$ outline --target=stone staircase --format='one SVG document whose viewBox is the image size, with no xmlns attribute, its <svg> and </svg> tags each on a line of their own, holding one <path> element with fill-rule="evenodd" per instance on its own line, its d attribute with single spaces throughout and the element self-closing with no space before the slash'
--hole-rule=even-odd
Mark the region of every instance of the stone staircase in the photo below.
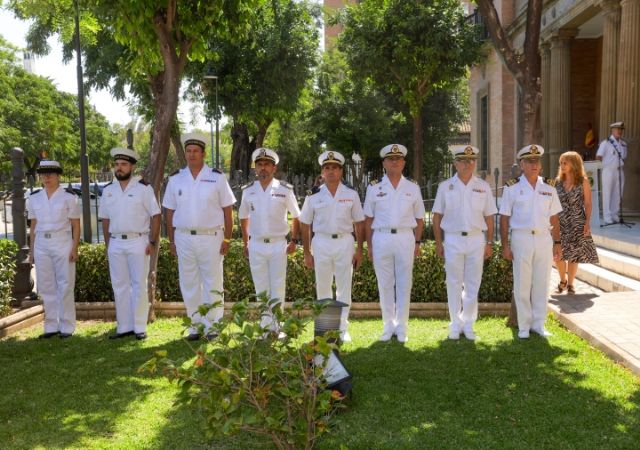
<svg viewBox="0 0 640 450">
<path fill-rule="evenodd" d="M 581 280 L 606 292 L 640 291 L 640 245 L 636 236 L 639 231 L 630 229 L 627 234 L 625 229 L 614 233 L 598 234 L 593 235 L 594 241 L 597 247 L 600 263 L 596 265 L 580 263 L 576 277 Z M 637 224 L 634 228 L 638 228 Z"/>
</svg>

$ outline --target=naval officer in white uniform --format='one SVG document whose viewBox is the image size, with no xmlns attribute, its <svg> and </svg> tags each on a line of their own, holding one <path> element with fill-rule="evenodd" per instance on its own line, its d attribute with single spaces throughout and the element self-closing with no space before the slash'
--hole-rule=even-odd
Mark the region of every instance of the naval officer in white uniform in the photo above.
<svg viewBox="0 0 640 450">
<path fill-rule="evenodd" d="M 170 242 L 170 249 L 173 255 L 178 257 L 180 287 L 188 316 L 192 318 L 195 324 L 202 324 L 207 338 L 214 338 L 216 333 L 210 326 L 222 318 L 223 306 L 214 308 L 204 317 L 197 312 L 199 305 L 223 302 L 223 260 L 231 241 L 233 221 L 232 216 L 232 207 L 236 200 L 224 174 L 217 169 L 213 169 L 205 163 L 206 138 L 198 134 L 185 134 L 182 138 L 188 166 L 176 172 L 170 176 L 163 200 L 162 206 L 166 208 L 167 232 Z M 189 331 L 188 340 L 198 340 L 201 336 L 197 328 L 193 325 Z"/>
<path fill-rule="evenodd" d="M 547 314 L 547 303 L 550 275 L 553 259 L 558 260 L 561 254 L 559 219 L 558 214 L 562 209 L 555 187 L 555 180 L 541 178 L 541 157 L 545 151 L 540 145 L 527 145 L 518 151 L 517 156 L 523 174 L 519 177 L 508 181 L 504 187 L 500 207 L 500 232 L 504 258 L 513 261 L 513 282 L 514 296 L 518 318 L 519 338 L 527 339 L 532 331 L 544 337 L 552 335 L 544 328 Z M 509 230 L 511 230 L 511 240 L 509 240 Z"/>
<path fill-rule="evenodd" d="M 253 151 L 252 158 L 258 179 L 243 186 L 241 203 L 238 214 L 240 221 L 244 245 L 244 254 L 248 257 L 256 294 L 265 293 L 269 300 L 277 299 L 279 303 L 285 300 L 287 255 L 295 251 L 298 240 L 300 211 L 292 185 L 274 178 L 279 160 L 277 153 L 271 149 L 260 148 Z M 263 317 L 261 326 L 276 332 L 280 327 L 269 313 Z M 288 214 L 292 219 L 291 228 L 288 222 Z M 290 233 L 291 239 L 286 241 Z"/>
<path fill-rule="evenodd" d="M 149 255 L 158 244 L 161 215 L 161 211 L 152 187 L 140 177 L 133 174 L 139 157 L 135 151 L 127 148 L 114 148 L 110 151 L 114 161 L 114 173 L 116 180 L 105 186 L 101 198 L 99 216 L 102 220 L 103 231 L 108 252 L 109 268 L 116 309 L 117 330 L 109 339 L 116 339 L 134 335 L 139 340 L 147 339 L 146 331 L 149 307 L 148 294 Z"/>
<path fill-rule="evenodd" d="M 351 338 L 348 332 L 348 319 L 352 296 L 352 281 L 353 269 L 359 267 L 362 261 L 362 254 L 364 235 L 364 214 L 358 193 L 341 182 L 343 173 L 344 156 L 336 151 L 325 151 L 318 158 L 324 182 L 316 192 L 307 196 L 303 205 L 300 218 L 305 264 L 307 268 L 315 268 L 315 276 L 317 299 L 333 298 L 333 280 L 336 285 L 336 300 L 349 306 L 343 308 L 340 326 L 341 341 L 350 342 Z M 357 247 L 354 248 L 354 230 Z M 310 237 L 313 226 L 313 238 Z"/>
<path fill-rule="evenodd" d="M 439 257 L 444 257 L 449 311 L 450 316 L 449 339 L 459 339 L 461 331 L 468 340 L 477 339 L 473 327 L 478 315 L 478 294 L 482 277 L 484 260 L 492 255 L 492 239 L 494 227 L 494 216 L 497 212 L 495 201 L 488 183 L 474 175 L 479 151 L 476 147 L 460 145 L 451 148 L 454 159 L 455 175 L 439 185 L 433 208 L 433 227 L 436 244 L 436 251 Z"/>
<path fill-rule="evenodd" d="M 414 260 L 420 253 L 421 238 L 423 230 L 425 210 L 419 186 L 402 175 L 407 149 L 401 144 L 390 144 L 381 149 L 380 154 L 386 174 L 380 182 L 373 182 L 368 186 L 364 205 L 365 227 L 369 256 L 373 261 L 378 284 L 383 323 L 383 332 L 379 340 L 388 342 L 395 333 L 399 342 L 407 342 L 408 324 Z"/>
<path fill-rule="evenodd" d="M 76 318 L 74 295 L 76 265 L 80 235 L 80 213 L 77 196 L 73 191 L 64 189 L 60 185 L 61 166 L 57 161 L 42 160 L 37 171 L 43 186 L 42 190 L 30 196 L 27 202 L 28 217 L 30 221 L 30 262 L 35 264 L 38 291 L 43 300 L 44 312 L 44 333 L 39 338 L 47 339 L 57 335 L 61 338 L 69 338 L 75 330 Z"/>
<path fill-rule="evenodd" d="M 624 128 L 624 122 L 621 121 L 610 124 L 611 134 L 607 139 L 602 141 L 596 154 L 596 159 L 602 160 L 602 192 L 603 214 L 604 223 L 609 224 L 618 222 L 620 218 L 620 199 L 621 194 L 624 190 L 624 161 L 627 157 L 627 143 L 622 139 L 622 135 Z"/>
</svg>

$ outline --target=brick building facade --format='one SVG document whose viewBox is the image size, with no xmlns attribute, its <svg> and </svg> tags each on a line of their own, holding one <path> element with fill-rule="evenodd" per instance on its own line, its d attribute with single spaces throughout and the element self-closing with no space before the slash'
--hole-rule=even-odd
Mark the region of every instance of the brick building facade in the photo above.
<svg viewBox="0 0 640 450">
<path fill-rule="evenodd" d="M 624 137 L 629 145 L 629 154 L 625 167 L 627 181 L 624 197 L 625 211 L 640 212 L 640 198 L 636 194 L 640 186 L 640 0 L 544 0 L 540 39 L 542 103 L 541 108 L 541 124 L 544 135 L 542 144 L 546 150 L 544 165 L 546 176 L 556 176 L 559 154 L 568 150 L 576 150 L 588 159 L 593 158 L 597 148 L 586 148 L 585 136 L 591 124 L 598 142 L 608 136 L 608 123 L 624 119 L 626 126 Z M 489 180 L 495 167 L 500 169 L 500 185 L 511 176 L 510 172 L 519 146 L 524 144 L 518 133 L 522 119 L 517 84 L 490 46 L 489 56 L 482 64 L 472 69 L 470 78 L 472 142 L 480 148 L 486 161 L 485 167 Z M 527 0 L 494 0 L 502 23 L 517 49 L 523 46 Z"/>
</svg>

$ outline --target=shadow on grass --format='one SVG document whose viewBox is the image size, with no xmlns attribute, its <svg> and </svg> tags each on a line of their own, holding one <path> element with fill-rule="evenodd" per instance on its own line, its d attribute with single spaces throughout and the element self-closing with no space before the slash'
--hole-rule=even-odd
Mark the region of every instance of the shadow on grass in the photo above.
<svg viewBox="0 0 640 450">
<path fill-rule="evenodd" d="M 631 398 L 620 400 L 608 395 L 620 387 L 613 385 L 594 390 L 595 378 L 614 374 L 610 379 L 615 382 L 621 379 L 619 369 L 603 358 L 598 358 L 602 367 L 581 367 L 579 352 L 568 344 L 561 348 L 536 335 L 527 340 L 520 340 L 513 337 L 487 343 L 479 342 L 424 339 L 427 345 L 414 348 L 395 342 L 377 343 L 342 354 L 342 359 L 354 376 L 354 395 L 349 410 L 339 416 L 337 428 L 318 447 L 324 449 L 338 448 L 343 443 L 350 449 L 499 448 L 636 448 L 640 438 L 639 392 L 637 381 L 627 382 L 626 389 L 632 392 Z"/>
<path fill-rule="evenodd" d="M 82 448 L 98 438 L 108 443 L 111 435 L 122 433 L 123 417 L 135 417 L 142 413 L 135 408 L 160 389 L 147 376 L 137 374 L 137 369 L 158 350 L 167 350 L 173 357 L 188 356 L 190 352 L 186 344 L 177 335 L 175 340 L 153 345 L 153 330 L 149 340 L 143 343 L 130 338 L 113 341 L 107 340 L 113 329 L 107 324 L 98 331 L 90 329 L 88 334 L 76 333 L 71 339 L 63 340 L 56 337 L 48 340 L 8 338 L 0 342 L 0 377 L 3 381 L 3 392 L 12 394 L 4 398 L 0 407 L 0 440 L 2 448 Z M 193 417 L 193 413 L 172 411 L 172 426 L 175 433 L 188 435 L 191 449 L 197 437 L 197 421 Z M 147 446 L 145 442 L 139 442 L 138 449 Z M 185 426 L 182 430 L 173 424 Z"/>
</svg>

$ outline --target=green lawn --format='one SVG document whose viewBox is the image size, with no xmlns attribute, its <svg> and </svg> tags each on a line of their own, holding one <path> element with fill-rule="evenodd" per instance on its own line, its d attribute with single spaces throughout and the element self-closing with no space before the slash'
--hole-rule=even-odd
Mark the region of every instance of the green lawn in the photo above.
<svg viewBox="0 0 640 450">
<path fill-rule="evenodd" d="M 548 327 L 555 335 L 547 341 L 536 336 L 526 341 L 517 340 L 501 319 L 482 319 L 476 327 L 480 342 L 446 341 L 447 323 L 441 320 L 411 320 L 409 344 L 376 342 L 382 325 L 377 320 L 353 321 L 350 332 L 355 341 L 343 347 L 343 360 L 354 376 L 354 396 L 348 410 L 340 414 L 332 436 L 323 439 L 318 447 L 332 450 L 343 444 L 350 449 L 461 448 L 637 448 L 640 441 L 640 381 L 551 320 Z M 171 357 L 190 354 L 187 344 L 180 339 L 180 319 L 160 320 L 150 326 L 148 341 L 140 342 L 130 339 L 110 341 L 106 338 L 114 329 L 113 324 L 82 324 L 73 339 L 38 341 L 39 326 L 0 342 L 0 447 L 4 449 L 44 448 L 197 449 L 265 448 L 256 440 L 243 437 L 219 438 L 207 444 L 197 410 L 172 405 L 178 389 L 163 379 L 136 374 L 136 369 L 159 349 L 166 349 Z"/>
</svg>

